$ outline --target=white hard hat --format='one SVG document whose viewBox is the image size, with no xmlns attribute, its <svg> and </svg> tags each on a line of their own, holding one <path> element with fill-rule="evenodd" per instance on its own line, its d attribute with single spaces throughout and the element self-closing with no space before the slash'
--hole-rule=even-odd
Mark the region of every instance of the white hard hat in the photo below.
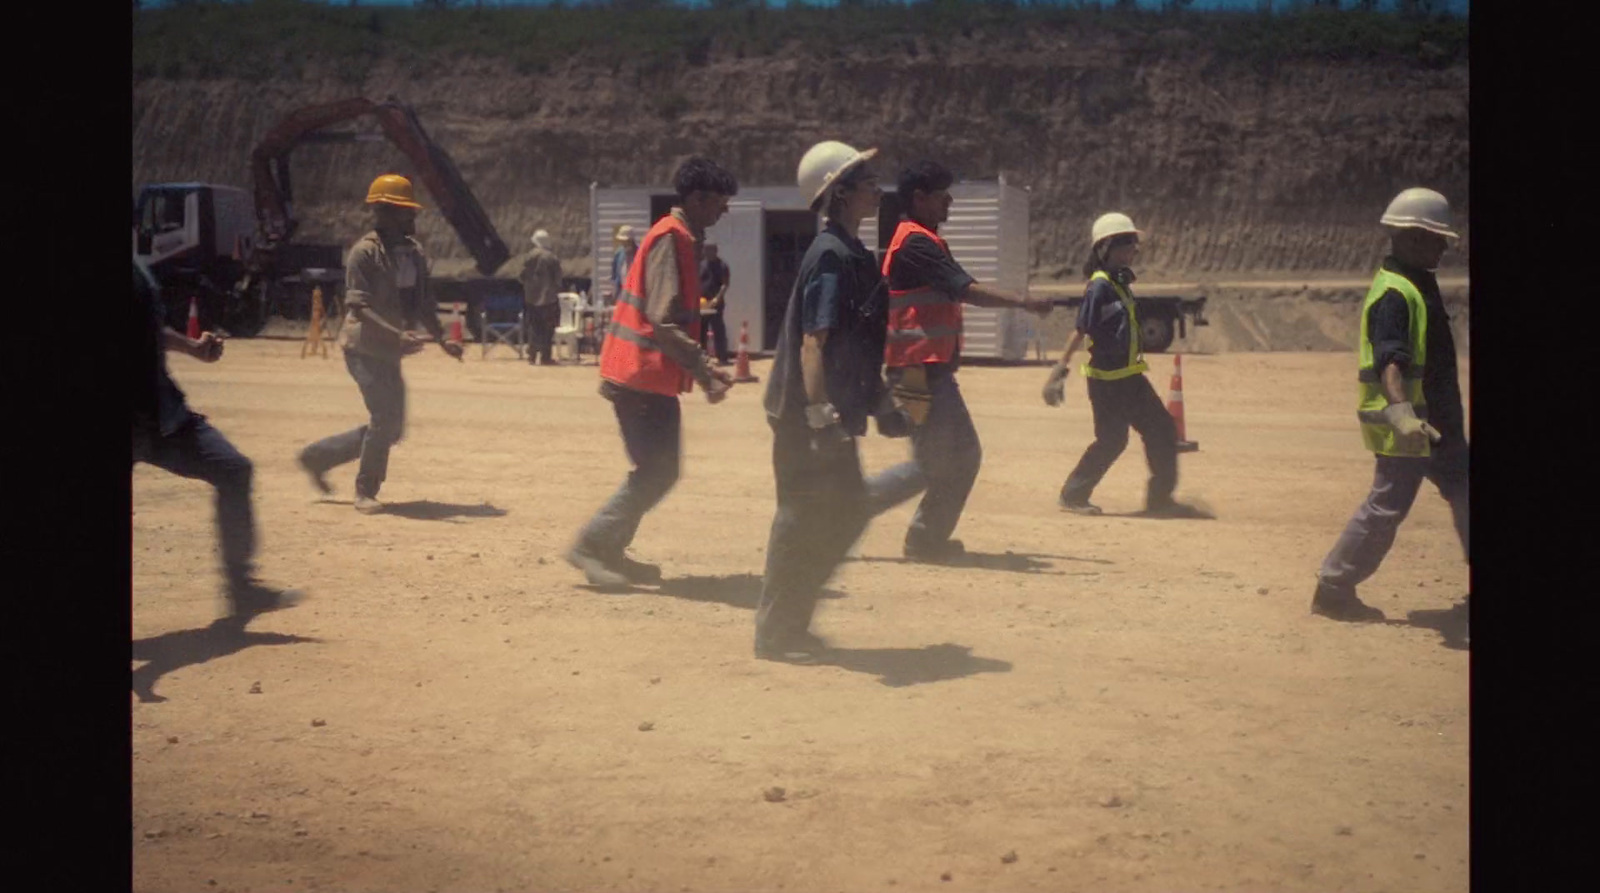
<svg viewBox="0 0 1600 893">
<path fill-rule="evenodd" d="M 1117 235 L 1130 234 L 1142 236 L 1143 232 L 1137 229 L 1128 215 L 1117 212 L 1110 212 L 1102 215 L 1095 220 L 1092 226 L 1092 245 L 1099 245 L 1103 240 Z"/>
<path fill-rule="evenodd" d="M 1389 204 L 1380 221 L 1382 225 L 1395 228 L 1419 228 L 1452 238 L 1459 238 L 1459 234 L 1450 227 L 1450 211 L 1448 201 L 1440 192 L 1420 187 L 1413 187 L 1400 192 Z"/>
<path fill-rule="evenodd" d="M 810 207 L 815 210 L 827 189 L 852 169 L 877 155 L 877 148 L 859 151 L 848 145 L 837 141 L 823 141 L 811 147 L 801 159 L 797 173 L 797 182 Z"/>
<path fill-rule="evenodd" d="M 532 235 L 531 240 L 534 245 L 538 247 L 548 249 L 550 238 L 549 233 L 543 229 L 535 231 Z"/>
<path fill-rule="evenodd" d="M 619 227 L 615 235 L 615 240 L 620 242 L 633 239 L 633 229 L 630 225 L 624 224 Z"/>
</svg>

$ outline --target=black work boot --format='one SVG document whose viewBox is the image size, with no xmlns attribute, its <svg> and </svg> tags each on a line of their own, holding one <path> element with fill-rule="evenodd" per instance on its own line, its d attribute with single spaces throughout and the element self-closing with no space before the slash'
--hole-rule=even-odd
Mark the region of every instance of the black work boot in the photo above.
<svg viewBox="0 0 1600 893">
<path fill-rule="evenodd" d="M 610 566 L 627 578 L 629 582 L 640 584 L 659 584 L 662 578 L 661 567 L 657 565 L 632 559 L 626 555 L 622 555 L 610 562 Z"/>
<path fill-rule="evenodd" d="M 963 543 L 960 539 L 950 539 L 935 545 L 922 545 L 908 538 L 903 545 L 903 555 L 907 560 L 926 563 L 944 564 L 960 562 L 967 555 Z"/>
<path fill-rule="evenodd" d="M 1383 622 L 1386 618 L 1382 611 L 1361 601 L 1353 589 L 1342 589 L 1327 584 L 1319 581 L 1311 603 L 1311 612 L 1334 620 L 1345 622 Z"/>
<path fill-rule="evenodd" d="M 1069 496 L 1064 491 L 1058 500 L 1059 508 L 1073 513 L 1088 516 L 1097 516 L 1102 514 L 1102 509 L 1088 501 L 1087 497 Z"/>
<path fill-rule="evenodd" d="M 261 614 L 293 607 L 303 599 L 304 594 L 297 590 L 288 589 L 280 590 L 262 584 L 249 575 L 230 577 L 226 590 L 229 613 L 226 620 L 240 625 Z"/>
<path fill-rule="evenodd" d="M 303 450 L 298 456 L 297 461 L 301 468 L 309 477 L 313 486 L 318 492 L 320 496 L 326 497 L 332 493 L 332 489 L 325 478 L 325 472 L 311 465 L 307 459 L 306 454 Z"/>
</svg>

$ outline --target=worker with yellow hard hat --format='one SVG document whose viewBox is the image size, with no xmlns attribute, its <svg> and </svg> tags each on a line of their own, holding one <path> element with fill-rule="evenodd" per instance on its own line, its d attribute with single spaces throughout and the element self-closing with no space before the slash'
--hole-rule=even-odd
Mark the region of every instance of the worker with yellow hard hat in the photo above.
<svg viewBox="0 0 1600 893">
<path fill-rule="evenodd" d="M 446 340 L 427 287 L 428 262 L 419 242 L 414 238 L 416 213 L 422 206 L 416 201 L 410 180 L 394 173 L 377 177 L 369 187 L 366 203 L 373 211 L 373 229 L 356 242 L 345 259 L 345 303 L 347 310 L 340 337 L 347 368 L 360 389 L 370 415 L 369 423 L 309 445 L 301 453 L 298 460 L 321 495 L 332 492 L 323 475 L 336 466 L 360 459 L 353 506 L 366 515 L 383 510 L 376 496 L 386 476 L 390 447 L 402 438 L 406 392 L 400 369 L 401 357 L 420 351 L 430 340 L 459 361 L 463 346 Z M 411 329 L 420 324 L 427 333 L 426 338 Z"/>
<path fill-rule="evenodd" d="M 1135 278 L 1130 266 L 1137 260 L 1142 233 L 1127 214 L 1116 212 L 1100 215 L 1091 226 L 1091 253 L 1082 270 L 1087 279 L 1084 301 L 1080 304 L 1073 334 L 1060 361 L 1052 369 L 1043 393 L 1046 404 L 1058 407 L 1064 400 L 1064 387 L 1074 353 L 1086 338 L 1089 343 L 1089 358 L 1082 368 L 1093 413 L 1095 437 L 1064 484 L 1058 501 L 1062 508 L 1081 515 L 1100 515 L 1101 509 L 1089 501 L 1094 489 L 1126 447 L 1130 427 L 1141 434 L 1151 475 L 1146 490 L 1145 514 L 1166 517 L 1201 517 L 1204 512 L 1172 499 L 1177 482 L 1178 437 L 1175 423 L 1144 373 L 1148 367 L 1143 358 L 1137 312 L 1130 286 Z"/>
<path fill-rule="evenodd" d="M 1390 233 L 1390 252 L 1381 265 L 1362 307 L 1358 351 L 1357 416 L 1364 445 L 1376 455 L 1373 487 L 1320 567 L 1311 612 L 1342 621 L 1383 621 L 1383 611 L 1360 601 L 1355 588 L 1375 573 L 1388 552 L 1425 479 L 1433 481 L 1449 505 L 1462 552 L 1469 559 L 1468 451 L 1453 335 L 1434 272 L 1451 241 L 1457 238 L 1446 197 L 1433 190 L 1418 187 L 1404 190 L 1391 201 L 1379 222 Z M 1465 604 L 1458 606 L 1461 640 L 1466 640 Z"/>
</svg>

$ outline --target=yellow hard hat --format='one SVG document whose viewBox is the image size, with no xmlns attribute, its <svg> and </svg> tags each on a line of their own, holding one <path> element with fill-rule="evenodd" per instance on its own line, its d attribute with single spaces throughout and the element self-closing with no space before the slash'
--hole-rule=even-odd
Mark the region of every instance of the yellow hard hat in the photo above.
<svg viewBox="0 0 1600 893">
<path fill-rule="evenodd" d="M 415 200 L 412 183 L 405 177 L 394 174 L 385 174 L 376 178 L 371 184 L 366 200 L 367 204 L 381 203 L 421 210 L 421 205 Z"/>
</svg>

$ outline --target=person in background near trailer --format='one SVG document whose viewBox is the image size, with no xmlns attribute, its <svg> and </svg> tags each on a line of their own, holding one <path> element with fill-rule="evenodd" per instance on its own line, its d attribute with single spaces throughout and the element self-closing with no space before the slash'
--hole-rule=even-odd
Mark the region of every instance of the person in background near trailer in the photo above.
<svg viewBox="0 0 1600 893">
<path fill-rule="evenodd" d="M 519 277 L 523 288 L 524 304 L 524 328 L 527 350 L 527 359 L 530 364 L 558 365 L 552 353 L 553 335 L 559 323 L 560 313 L 559 293 L 562 273 L 560 260 L 551 248 L 551 240 L 547 230 L 539 229 L 531 237 L 533 248 L 524 261 Z"/>
<path fill-rule="evenodd" d="M 717 361 L 720 366 L 727 366 L 729 362 L 727 335 L 724 318 L 725 296 L 731 279 L 728 264 L 720 259 L 716 243 L 709 240 L 704 244 L 704 257 L 699 267 L 701 328 L 699 342 L 702 350 L 708 350 L 708 339 L 714 344 Z"/>
<path fill-rule="evenodd" d="M 680 475 L 681 411 L 679 396 L 699 383 L 710 403 L 721 403 L 733 382 L 729 374 L 713 368 L 699 346 L 700 251 L 705 229 L 721 219 L 738 187 L 735 177 L 711 160 L 694 156 L 677 168 L 674 183 L 679 203 L 649 229 L 623 283 L 600 357 L 601 395 L 612 402 L 633 470 L 611 498 L 584 527 L 566 557 L 595 586 L 612 587 L 660 581 L 660 568 L 625 556 L 643 516 L 664 498 Z"/>
<path fill-rule="evenodd" d="M 811 198 L 811 209 L 824 214 L 823 228 L 803 257 L 784 317 L 764 403 L 774 434 L 773 461 L 778 503 L 770 534 L 762 591 L 756 614 L 755 657 L 795 663 L 815 662 L 826 650 L 826 643 L 808 630 L 821 589 L 879 507 L 873 495 L 891 481 L 864 479 L 855 438 L 865 434 L 869 415 L 875 417 L 880 435 L 908 437 L 911 424 L 882 377 L 888 308 L 882 276 L 874 256 L 856 237 L 862 220 L 877 213 L 882 194 L 875 174 L 867 164 L 877 150 L 858 151 L 842 142 L 826 141 L 813 146 L 801 159 L 797 177 L 801 192 Z M 919 489 L 903 490 L 897 502 L 915 495 Z"/>
<path fill-rule="evenodd" d="M 904 539 L 904 557 L 916 561 L 940 562 L 960 559 L 964 553 L 962 541 L 951 538 L 981 465 L 981 444 L 956 380 L 962 333 L 962 302 L 984 307 L 1021 308 L 1044 317 L 1053 306 L 1048 299 L 1030 299 L 979 284 L 956 262 L 936 229 L 948 218 L 954 175 L 937 162 L 919 161 L 902 171 L 897 190 L 908 217 L 899 223 L 883 261 L 882 271 L 888 283 L 889 307 L 885 358 L 890 382 L 915 422 L 911 435 L 915 473 L 927 488 Z"/>
<path fill-rule="evenodd" d="M 414 238 L 416 213 L 422 206 L 415 201 L 410 180 L 390 173 L 374 179 L 365 202 L 373 208 L 374 228 L 354 244 L 346 258 L 345 319 L 340 336 L 347 369 L 357 384 L 370 414 L 370 423 L 311 444 L 302 451 L 298 460 L 321 495 L 332 492 L 323 475 L 334 467 L 359 459 L 353 507 L 365 515 L 383 510 L 376 496 L 386 476 L 390 448 L 402 438 L 405 409 L 405 388 L 400 369 L 402 356 L 418 353 L 431 339 L 458 361 L 462 359 L 463 345 L 447 341 L 427 289 L 427 261 L 420 244 Z M 418 322 L 429 332 L 426 340 L 410 328 Z"/>
<path fill-rule="evenodd" d="M 1375 573 L 1394 542 L 1397 530 L 1412 506 L 1424 479 L 1431 480 L 1449 505 L 1464 557 L 1469 561 L 1469 454 L 1453 336 L 1434 272 L 1456 233 L 1451 227 L 1448 199 L 1433 190 L 1412 187 L 1395 196 L 1379 221 L 1390 231 L 1391 252 L 1381 265 L 1363 305 L 1360 330 L 1357 410 L 1363 442 L 1376 456 L 1373 487 L 1320 567 L 1311 612 L 1341 621 L 1383 621 L 1384 613 L 1358 599 L 1355 588 Z M 1466 601 L 1457 606 L 1462 638 L 1466 640 Z"/>
<path fill-rule="evenodd" d="M 159 286 L 136 258 L 133 264 L 134 321 L 138 369 L 133 378 L 132 425 L 132 462 L 145 462 L 182 477 L 205 481 L 215 488 L 215 519 L 223 564 L 229 621 L 241 625 L 257 614 L 292 606 L 301 595 L 293 590 L 273 590 L 253 580 L 253 558 L 256 541 L 252 502 L 253 464 L 200 414 L 191 411 L 168 371 L 165 353 L 173 349 L 207 363 L 219 361 L 225 343 L 212 332 L 205 332 L 194 341 L 166 326 Z"/>
<path fill-rule="evenodd" d="M 1135 305 L 1130 287 L 1135 278 L 1130 266 L 1138 258 L 1141 233 L 1127 215 L 1114 212 L 1101 215 L 1092 225 L 1090 258 L 1085 262 L 1086 291 L 1076 319 L 1075 330 L 1060 361 L 1052 369 L 1044 389 L 1044 401 L 1054 407 L 1064 401 L 1064 388 L 1073 355 L 1086 336 L 1089 341 L 1089 360 L 1082 366 L 1094 419 L 1095 438 L 1063 485 L 1058 502 L 1065 510 L 1084 515 L 1101 515 L 1101 509 L 1089 502 L 1090 495 L 1127 445 L 1130 425 L 1142 438 L 1151 475 L 1147 486 L 1145 514 L 1162 517 L 1208 517 L 1204 512 L 1172 499 L 1177 482 L 1177 429 L 1174 421 L 1146 376 Z"/>
<path fill-rule="evenodd" d="M 630 225 L 624 224 L 617 228 L 614 237 L 615 248 L 611 260 L 611 288 L 607 307 L 614 305 L 621 293 L 629 271 L 638 250 L 638 244 L 634 236 L 633 229 Z"/>
</svg>

